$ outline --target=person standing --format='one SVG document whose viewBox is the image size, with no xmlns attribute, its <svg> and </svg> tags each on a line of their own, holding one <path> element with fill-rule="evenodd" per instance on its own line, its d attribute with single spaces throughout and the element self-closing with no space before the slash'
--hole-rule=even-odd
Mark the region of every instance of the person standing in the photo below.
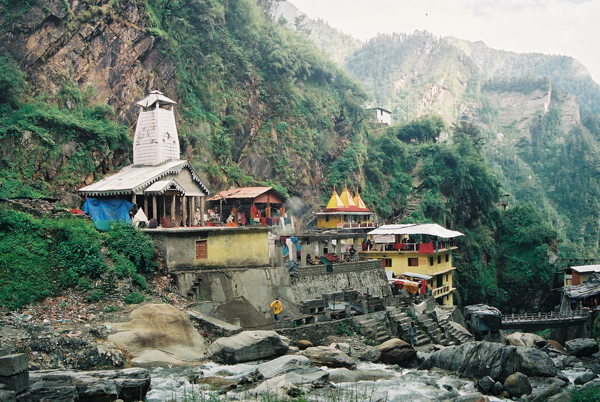
<svg viewBox="0 0 600 402">
<path fill-rule="evenodd" d="M 410 343 L 413 348 L 414 347 L 416 343 L 416 328 L 414 322 L 411 322 L 411 327 L 410 325 L 408 333 L 409 331 Z"/>
<path fill-rule="evenodd" d="M 270 304 L 271 309 L 272 308 L 275 321 L 279 321 L 279 317 L 282 311 L 283 310 L 281 301 L 277 298 Z"/>
</svg>

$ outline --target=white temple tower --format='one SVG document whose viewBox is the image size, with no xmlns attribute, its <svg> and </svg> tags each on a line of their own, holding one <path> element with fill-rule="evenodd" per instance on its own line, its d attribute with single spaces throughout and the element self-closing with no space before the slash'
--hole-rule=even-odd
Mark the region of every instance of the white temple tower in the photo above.
<svg viewBox="0 0 600 402">
<path fill-rule="evenodd" d="M 167 161 L 180 160 L 180 149 L 174 113 L 173 109 L 176 102 L 166 97 L 159 91 L 155 90 L 150 93 L 147 97 L 136 104 L 140 106 L 140 111 L 135 131 L 133 149 L 133 165 L 157 165 Z"/>
</svg>

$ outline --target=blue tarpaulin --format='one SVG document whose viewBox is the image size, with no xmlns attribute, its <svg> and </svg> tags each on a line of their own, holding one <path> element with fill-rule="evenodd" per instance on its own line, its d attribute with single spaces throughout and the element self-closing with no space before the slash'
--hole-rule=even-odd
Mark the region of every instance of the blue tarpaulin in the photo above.
<svg viewBox="0 0 600 402">
<path fill-rule="evenodd" d="M 130 210 L 134 204 L 126 200 L 120 199 L 103 199 L 87 198 L 82 209 L 84 213 L 90 215 L 94 222 L 101 221 L 122 221 L 131 224 L 131 219 L 129 213 Z"/>
</svg>

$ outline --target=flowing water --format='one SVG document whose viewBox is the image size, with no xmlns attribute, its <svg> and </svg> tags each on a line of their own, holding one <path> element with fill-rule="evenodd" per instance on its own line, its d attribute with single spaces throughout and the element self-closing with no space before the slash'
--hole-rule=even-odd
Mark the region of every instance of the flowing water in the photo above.
<svg viewBox="0 0 600 402">
<path fill-rule="evenodd" d="M 333 384 L 333 386 L 314 390 L 304 396 L 308 401 L 363 402 L 387 401 L 392 402 L 401 401 L 424 402 L 476 392 L 472 381 L 461 379 L 439 370 L 426 371 L 411 369 L 401 369 L 396 366 L 387 366 L 382 364 L 360 363 L 357 370 L 370 369 L 384 370 L 393 374 L 394 378 L 388 380 L 366 381 Z M 210 363 L 195 367 L 151 368 L 152 382 L 152 389 L 147 396 L 146 402 L 185 401 L 211 401 L 244 400 L 273 401 L 267 397 L 257 397 L 250 394 L 248 390 L 237 390 L 226 392 L 210 391 L 206 385 L 196 385 L 191 383 L 194 377 L 210 377 L 215 376 L 234 381 L 245 375 L 252 373 L 261 362 L 253 362 L 235 365 L 222 365 Z M 490 401 L 500 401 L 501 399 L 490 397 Z M 331 371 L 325 367 L 321 369 Z"/>
</svg>

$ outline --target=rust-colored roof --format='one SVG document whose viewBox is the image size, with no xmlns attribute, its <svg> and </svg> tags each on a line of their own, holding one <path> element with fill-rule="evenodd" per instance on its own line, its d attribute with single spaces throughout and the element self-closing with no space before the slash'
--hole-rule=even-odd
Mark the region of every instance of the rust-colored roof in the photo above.
<svg viewBox="0 0 600 402">
<path fill-rule="evenodd" d="M 207 199 L 207 201 L 217 201 L 221 199 L 253 199 L 258 197 L 272 190 L 275 194 L 283 200 L 285 198 L 278 192 L 271 187 L 246 187 L 242 188 L 234 188 L 226 190 L 221 191 L 217 193 L 213 196 Z M 274 199 L 273 202 L 277 202 Z"/>
</svg>

